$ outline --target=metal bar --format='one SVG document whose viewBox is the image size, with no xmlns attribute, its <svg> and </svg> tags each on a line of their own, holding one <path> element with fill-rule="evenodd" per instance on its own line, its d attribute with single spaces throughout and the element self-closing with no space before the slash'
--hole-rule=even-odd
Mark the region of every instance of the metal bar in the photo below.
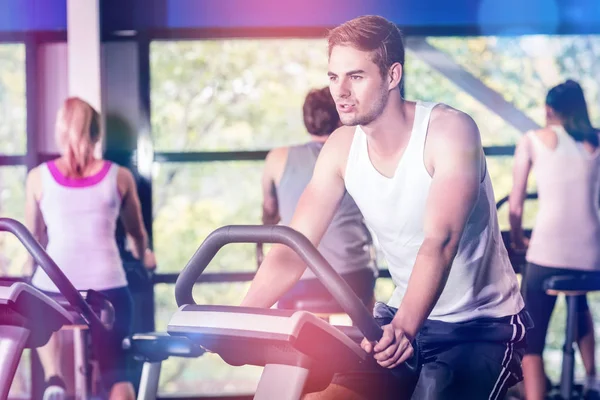
<svg viewBox="0 0 600 400">
<path fill-rule="evenodd" d="M 26 165 L 26 156 L 24 155 L 0 155 L 0 166 Z"/>
<path fill-rule="evenodd" d="M 39 45 L 35 35 L 28 35 L 25 45 L 26 49 L 25 69 L 26 71 L 26 155 L 23 160 L 26 164 L 28 172 L 39 164 L 38 155 L 38 131 L 40 96 L 39 97 L 38 58 L 38 53 Z"/>
<path fill-rule="evenodd" d="M 470 73 L 454 60 L 451 56 L 428 43 L 425 37 L 411 37 L 406 39 L 406 47 L 412 51 L 416 56 L 446 77 L 448 79 L 485 106 L 521 132 L 539 128 L 540 126 L 522 111 L 509 102 L 499 93 L 485 85 L 482 81 Z"/>
<path fill-rule="evenodd" d="M 161 361 L 157 362 L 146 362 L 144 363 L 141 377 L 140 382 L 138 395 L 136 400 L 155 400 L 158 392 L 159 381 L 160 377 L 161 365 Z"/>
<path fill-rule="evenodd" d="M 75 396 L 76 400 L 88 400 L 90 395 L 88 383 L 89 383 L 88 355 L 87 328 L 77 327 L 72 330 L 73 335 L 74 355 L 75 388 Z"/>
<path fill-rule="evenodd" d="M 194 152 L 154 152 L 153 162 L 164 163 L 197 163 L 219 161 L 263 161 L 270 150 L 252 150 L 250 151 Z M 515 146 L 487 146 L 482 148 L 487 156 L 512 156 L 515 150 Z M 25 160 L 24 156 L 0 156 L 0 166 L 5 158 L 6 165 L 17 165 L 24 164 Z M 56 158 L 60 156 L 59 154 L 47 153 L 39 153 L 38 158 L 39 162 L 45 162 Z M 121 157 L 129 151 L 111 150 L 106 152 L 105 157 L 110 158 Z"/>
<path fill-rule="evenodd" d="M 31 332 L 26 328 L 18 326 L 2 326 L 2 337 L 0 337 L 0 399 L 6 399 L 12 382 L 28 338 Z"/>
<path fill-rule="evenodd" d="M 200 276 L 196 283 L 225 283 L 244 282 L 253 281 L 256 272 L 230 272 L 228 273 L 208 273 Z M 171 284 L 175 283 L 179 275 L 178 273 L 172 273 L 168 274 L 155 274 L 153 277 L 153 284 L 158 284 L 162 283 Z"/>
<path fill-rule="evenodd" d="M 180 163 L 201 162 L 224 161 L 241 161 L 264 160 L 269 150 L 261 150 L 259 151 L 248 151 L 206 152 L 156 152 L 154 155 L 154 161 L 161 163 Z"/>
<path fill-rule="evenodd" d="M 253 281 L 256 272 L 223 272 L 221 273 L 208 273 L 202 274 L 196 283 L 225 283 L 246 282 Z M 153 284 L 174 284 L 180 274 L 176 273 L 165 273 L 163 274 L 155 274 L 153 277 Z M 379 269 L 379 278 L 392 278 L 388 269 Z"/>
<path fill-rule="evenodd" d="M 219 161 L 263 161 L 270 150 L 252 150 L 250 151 L 234 151 L 212 152 L 208 151 L 204 152 L 156 152 L 154 155 L 154 162 L 163 163 L 195 163 Z M 488 146 L 483 148 L 484 152 L 487 156 L 512 156 L 515 150 L 515 146 Z"/>
<path fill-rule="evenodd" d="M 486 146 L 488 147 L 483 147 L 484 153 L 485 155 L 489 157 L 500 156 L 513 156 L 515 151 L 515 146 Z"/>
</svg>

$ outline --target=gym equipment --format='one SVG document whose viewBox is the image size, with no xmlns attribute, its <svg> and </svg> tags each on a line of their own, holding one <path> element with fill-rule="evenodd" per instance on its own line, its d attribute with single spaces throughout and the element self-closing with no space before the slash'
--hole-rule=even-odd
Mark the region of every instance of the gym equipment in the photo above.
<svg viewBox="0 0 600 400">
<path fill-rule="evenodd" d="M 350 317 L 363 336 L 373 341 L 379 340 L 383 332 L 370 313 L 341 277 L 334 270 L 306 237 L 291 228 L 284 226 L 227 226 L 218 229 L 210 234 L 193 256 L 177 279 L 175 290 L 177 304 L 180 308 L 173 316 L 168 326 L 168 334 L 175 336 L 184 336 L 194 343 L 220 355 L 224 361 L 233 366 L 248 365 L 265 366 L 254 398 L 258 400 L 268 399 L 295 400 L 305 393 L 324 389 L 330 382 L 333 374 L 339 372 L 384 370 L 343 332 L 308 312 L 225 306 L 213 306 L 197 305 L 192 297 L 192 287 L 220 248 L 229 243 L 280 243 L 292 248 L 305 262 Z M 401 366 L 399 373 L 414 377 L 420 372 L 419 352 L 415 343 L 415 356 Z"/>
<path fill-rule="evenodd" d="M 112 306 L 104 300 L 98 292 L 88 291 L 86 296 L 91 305 L 82 296 L 23 224 L 15 220 L 7 218 L 0 218 L 0 232 L 9 232 L 16 236 L 32 257 L 38 266 L 42 268 L 62 294 L 60 298 L 46 295 L 34 288 L 23 283 L 12 283 L 8 289 L 6 285 L 0 289 L 0 336 L 2 340 L 0 347 L 8 345 L 7 358 L 1 357 L 2 360 L 8 359 L 13 360 L 26 347 L 38 347 L 45 344 L 49 339 L 51 334 L 65 325 L 76 325 L 88 328 L 93 335 L 103 336 L 110 327 L 110 318 Z M 2 393 L 8 392 L 19 357 L 15 361 L 8 363 L 0 363 L 0 399 L 3 400 Z M 87 398 L 87 375 L 76 379 L 76 389 L 82 390 L 82 398 Z M 84 353 L 79 353 L 83 364 L 88 365 Z M 104 323 L 101 318 L 102 314 L 109 323 Z M 25 331 L 34 331 L 34 336 Z M 33 312 L 34 318 L 27 317 Z"/>
<path fill-rule="evenodd" d="M 154 400 L 157 394 L 162 361 L 172 356 L 179 357 L 195 358 L 200 356 L 206 352 L 203 348 L 184 337 L 178 337 L 170 336 L 166 333 L 149 332 L 151 333 L 137 333 L 123 340 L 123 347 L 131 353 L 135 359 L 143 363 L 137 398 L 139 400 Z"/>
<path fill-rule="evenodd" d="M 24 348 L 35 348 L 45 345 L 48 341 L 51 335 L 65 325 L 73 323 L 72 316 L 56 302 L 38 290 L 22 282 L 16 282 L 9 285 L 0 282 L 0 361 L 0 399 L 6 399 Z"/>
<path fill-rule="evenodd" d="M 576 334 L 577 326 L 577 296 L 586 294 L 593 291 L 600 291 L 600 272 L 587 272 L 570 275 L 554 276 L 546 279 L 543 284 L 547 294 L 552 295 L 564 294 L 567 302 L 567 316 L 565 342 L 563 348 L 563 356 L 560 383 L 558 386 L 559 393 L 551 396 L 552 399 L 559 400 L 567 400 L 583 398 L 582 387 L 574 384 L 575 354 L 574 345 L 577 340 Z"/>
</svg>

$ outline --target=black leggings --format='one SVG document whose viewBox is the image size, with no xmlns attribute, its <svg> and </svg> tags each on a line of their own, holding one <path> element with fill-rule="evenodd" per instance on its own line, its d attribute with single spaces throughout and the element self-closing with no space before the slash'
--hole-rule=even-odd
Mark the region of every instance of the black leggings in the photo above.
<svg viewBox="0 0 600 400">
<path fill-rule="evenodd" d="M 580 273 L 588 273 L 590 272 L 571 269 L 540 266 L 529 262 L 523 275 L 522 292 L 526 308 L 533 320 L 534 326 L 527 334 L 527 339 L 526 354 L 532 354 L 541 355 L 545 346 L 546 337 L 548 326 L 556 301 L 557 296 L 547 295 L 543 287 L 543 282 L 547 279 L 553 276 L 568 275 L 574 275 Z M 587 300 L 585 295 L 577 296 L 578 322 L 578 327 L 577 331 L 578 337 L 584 337 L 592 328 L 585 317 L 585 312 L 589 310 Z"/>
</svg>

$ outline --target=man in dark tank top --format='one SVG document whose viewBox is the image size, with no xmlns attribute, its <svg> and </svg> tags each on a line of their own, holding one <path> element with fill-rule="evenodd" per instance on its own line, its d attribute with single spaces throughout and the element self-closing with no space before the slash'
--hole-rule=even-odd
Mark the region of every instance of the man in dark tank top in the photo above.
<svg viewBox="0 0 600 400">
<path fill-rule="evenodd" d="M 311 179 L 316 161 L 323 145 L 331 133 L 341 125 L 334 101 L 328 87 L 311 90 L 306 97 L 303 107 L 304 122 L 311 139 L 306 143 L 293 146 L 276 148 L 268 153 L 262 179 L 263 197 L 263 224 L 289 224 L 301 195 Z M 338 209 L 318 248 L 321 253 L 333 267 L 349 284 L 365 304 L 371 304 L 377 271 L 372 257 L 371 238 L 360 211 L 350 195 L 346 192 Z M 303 299 L 330 301 L 331 296 L 308 268 L 299 282 L 281 298 L 278 304 L 279 308 L 293 308 L 296 301 Z M 262 243 L 256 247 L 259 267 L 263 257 Z"/>
</svg>

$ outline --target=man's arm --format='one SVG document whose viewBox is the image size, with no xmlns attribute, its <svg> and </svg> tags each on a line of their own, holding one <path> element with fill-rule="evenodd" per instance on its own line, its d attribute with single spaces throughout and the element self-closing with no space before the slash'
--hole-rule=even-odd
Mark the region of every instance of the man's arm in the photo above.
<svg viewBox="0 0 600 400">
<path fill-rule="evenodd" d="M 330 137 L 322 149 L 316 164 L 312 179 L 300 198 L 290 226 L 304 235 L 315 245 L 319 243 L 331 221 L 345 190 L 344 183 L 341 172 L 341 160 L 339 146 L 344 145 L 342 136 L 334 133 Z M 241 305 L 255 307 L 270 307 L 299 280 L 305 269 L 306 265 L 296 253 L 285 245 L 274 245 L 266 257 L 256 275 L 246 296 Z"/>
<path fill-rule="evenodd" d="M 276 191 L 276 176 L 281 174 L 285 159 L 287 158 L 287 148 L 278 148 L 269 152 L 266 158 L 262 178 L 263 208 L 262 223 L 266 225 L 273 225 L 279 223 L 280 219 L 278 203 Z"/>
<path fill-rule="evenodd" d="M 276 189 L 276 183 L 275 176 L 281 175 L 287 156 L 287 148 L 277 148 L 269 152 L 266 157 L 261 182 L 263 198 L 262 211 L 262 225 L 276 225 L 280 220 L 279 210 Z M 256 254 L 259 268 L 264 259 L 263 247 L 263 243 L 257 243 Z"/>
<path fill-rule="evenodd" d="M 444 288 L 467 221 L 477 200 L 484 169 L 484 158 L 477 126 L 469 116 L 452 110 L 443 110 L 437 118 L 431 121 L 428 136 L 428 145 L 432 169 L 432 180 L 425 210 L 424 229 L 425 238 L 419 250 L 404 298 L 391 324 L 385 327 L 383 337 L 374 347 L 375 357 L 382 366 L 392 368 L 407 360 L 413 353 L 411 343 L 438 300 Z"/>
<path fill-rule="evenodd" d="M 509 199 L 509 215 L 511 239 L 513 247 L 517 250 L 523 250 L 526 248 L 522 225 L 522 219 L 524 204 L 526 197 L 527 183 L 529 174 L 532 164 L 532 155 L 531 142 L 527 136 L 523 136 L 516 147 L 514 159 L 513 172 L 513 184 Z"/>
</svg>

